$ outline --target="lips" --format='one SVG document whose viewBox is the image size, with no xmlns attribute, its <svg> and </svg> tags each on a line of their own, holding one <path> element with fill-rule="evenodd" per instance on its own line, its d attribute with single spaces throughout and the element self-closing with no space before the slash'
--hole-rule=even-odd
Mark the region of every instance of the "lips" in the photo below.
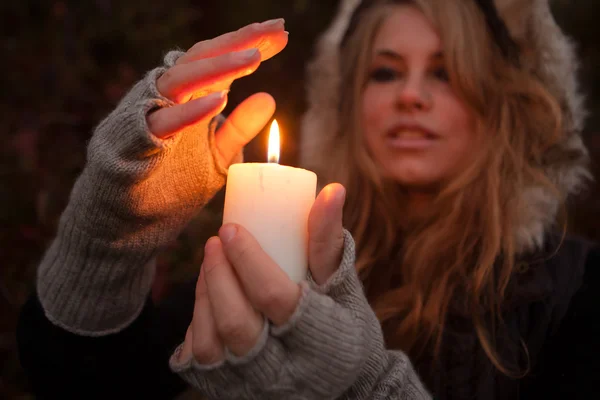
<svg viewBox="0 0 600 400">
<path fill-rule="evenodd" d="M 394 131 L 389 134 L 389 137 L 395 139 L 399 138 L 410 139 L 434 139 L 434 136 L 425 131 L 419 130 L 401 130 L 399 131 Z"/>
<path fill-rule="evenodd" d="M 417 150 L 421 149 L 425 149 L 435 144 L 439 137 L 423 127 L 416 125 L 398 125 L 388 131 L 386 138 L 385 138 L 389 146 L 395 149 Z"/>
</svg>

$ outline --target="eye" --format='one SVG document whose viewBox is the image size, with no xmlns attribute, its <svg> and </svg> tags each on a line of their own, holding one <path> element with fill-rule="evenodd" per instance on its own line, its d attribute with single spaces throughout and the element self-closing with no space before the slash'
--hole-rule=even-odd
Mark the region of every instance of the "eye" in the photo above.
<svg viewBox="0 0 600 400">
<path fill-rule="evenodd" d="M 398 73 L 394 69 L 386 67 L 382 67 L 375 69 L 371 72 L 369 76 L 370 80 L 377 82 L 388 82 L 393 80 L 398 77 Z"/>
<path fill-rule="evenodd" d="M 432 74 L 438 79 L 445 82 L 449 82 L 450 78 L 449 79 L 449 75 L 446 69 L 442 67 L 441 67 L 433 70 Z"/>
</svg>

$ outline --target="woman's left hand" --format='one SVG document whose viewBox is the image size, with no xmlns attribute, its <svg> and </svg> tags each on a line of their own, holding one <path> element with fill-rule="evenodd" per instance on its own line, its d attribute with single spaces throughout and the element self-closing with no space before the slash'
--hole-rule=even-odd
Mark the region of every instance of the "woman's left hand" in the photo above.
<svg viewBox="0 0 600 400">
<path fill-rule="evenodd" d="M 356 270 L 354 239 L 342 226 L 342 209 L 346 192 L 340 185 L 330 185 L 319 194 L 309 218 L 309 265 L 313 279 L 296 284 L 267 256 L 249 232 L 238 226 L 223 226 L 218 237 L 207 243 L 204 263 L 198 281 L 193 319 L 183 344 L 176 349 L 170 360 L 170 368 L 209 399 L 260 399 L 264 400 L 295 399 L 318 399 L 359 400 L 372 398 L 407 399 L 429 399 L 406 355 L 386 350 L 380 324 L 365 296 Z"/>
<path fill-rule="evenodd" d="M 342 186 L 332 185 L 323 190 L 316 200 L 309 218 L 309 266 L 313 280 L 294 283 L 262 249 L 249 232 L 239 226 L 223 226 L 218 237 L 207 242 L 205 258 L 197 285 L 194 316 L 184 342 L 174 353 L 170 361 L 171 368 L 209 399 L 308 399 L 367 398 L 389 365 L 380 325 L 365 296 L 355 266 L 355 247 L 351 235 L 342 228 L 342 210 L 345 194 Z M 405 376 L 407 359 L 401 361 L 401 377 Z"/>
<path fill-rule="evenodd" d="M 213 237 L 206 243 L 204 260 L 197 284 L 193 320 L 189 328 L 179 356 L 181 360 L 193 357 L 200 365 L 215 365 L 225 360 L 225 349 L 237 357 L 245 357 L 257 344 L 265 327 L 264 316 L 275 326 L 284 325 L 296 309 L 301 296 L 301 287 L 289 279 L 287 275 L 263 250 L 251 234 L 241 226 L 229 224 L 222 227 L 218 237 Z M 337 269 L 341 260 L 344 243 L 344 236 L 342 224 L 342 211 L 346 191 L 340 184 L 333 184 L 324 188 L 316 199 L 309 218 L 309 263 L 312 276 L 317 284 L 323 284 Z"/>
</svg>

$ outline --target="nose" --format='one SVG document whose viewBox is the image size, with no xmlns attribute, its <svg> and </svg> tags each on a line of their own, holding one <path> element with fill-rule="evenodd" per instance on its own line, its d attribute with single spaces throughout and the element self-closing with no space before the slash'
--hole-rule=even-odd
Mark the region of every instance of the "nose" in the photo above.
<svg viewBox="0 0 600 400">
<path fill-rule="evenodd" d="M 396 101 L 399 108 L 412 111 L 417 110 L 427 110 L 431 108 L 432 102 L 432 97 L 427 88 L 425 80 L 421 77 L 414 74 L 412 76 L 408 76 L 405 80 L 400 81 Z"/>
</svg>

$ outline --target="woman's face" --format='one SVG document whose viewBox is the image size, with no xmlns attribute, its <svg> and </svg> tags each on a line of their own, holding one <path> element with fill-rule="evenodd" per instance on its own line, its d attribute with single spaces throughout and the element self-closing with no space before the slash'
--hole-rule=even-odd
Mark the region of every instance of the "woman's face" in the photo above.
<svg viewBox="0 0 600 400">
<path fill-rule="evenodd" d="M 403 5 L 397 7 L 384 21 L 375 37 L 368 71 L 369 76 L 362 100 L 362 123 L 367 147 L 381 169 L 384 175 L 411 189 L 428 191 L 436 188 L 461 172 L 466 166 L 475 147 L 475 120 L 465 105 L 455 94 L 448 80 L 440 37 L 424 15 L 415 6 Z"/>
</svg>

